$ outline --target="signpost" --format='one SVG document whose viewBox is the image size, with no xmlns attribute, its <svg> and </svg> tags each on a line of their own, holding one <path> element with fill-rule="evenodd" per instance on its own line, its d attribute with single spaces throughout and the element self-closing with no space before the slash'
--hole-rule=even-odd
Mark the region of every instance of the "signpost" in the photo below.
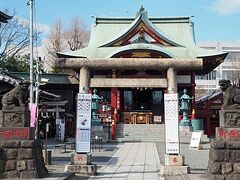
<svg viewBox="0 0 240 180">
<path fill-rule="evenodd" d="M 178 94 L 176 93 L 172 94 L 164 94 L 164 102 L 165 126 L 165 130 L 166 154 L 179 154 L 179 148 L 180 150 L 179 143 L 179 135 L 178 116 L 179 111 L 178 104 Z"/>
<path fill-rule="evenodd" d="M 79 153 L 89 153 L 90 151 L 91 132 L 91 113 L 92 99 L 92 95 L 90 94 L 86 94 L 78 93 L 77 106 L 77 122 L 76 141 L 76 152 Z"/>
<path fill-rule="evenodd" d="M 190 145 L 190 147 L 188 148 L 193 149 L 199 149 L 200 145 L 201 135 L 203 133 L 199 132 L 193 132 L 192 135 Z"/>
<path fill-rule="evenodd" d="M 77 118 L 76 139 L 76 153 L 72 154 L 71 155 L 71 164 L 69 164 L 65 165 L 65 172 L 71 172 L 87 174 L 96 174 L 97 172 L 97 165 L 95 164 L 91 164 L 91 157 L 92 157 L 90 152 L 91 130 L 91 124 L 92 98 L 92 94 L 78 93 L 77 104 Z"/>
</svg>

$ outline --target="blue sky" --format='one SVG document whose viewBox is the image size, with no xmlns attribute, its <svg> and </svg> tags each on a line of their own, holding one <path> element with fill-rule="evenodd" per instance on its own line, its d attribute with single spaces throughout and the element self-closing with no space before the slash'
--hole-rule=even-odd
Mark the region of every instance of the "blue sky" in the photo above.
<svg viewBox="0 0 240 180">
<path fill-rule="evenodd" d="M 72 18 L 72 17 L 77 16 L 81 18 L 86 24 L 89 30 L 94 19 L 90 16 L 98 16 L 129 17 L 134 17 L 142 4 L 147 11 L 150 17 L 179 16 L 194 16 L 193 20 L 195 24 L 195 34 L 197 42 L 216 41 L 232 42 L 233 41 L 240 41 L 240 0 L 35 0 L 36 8 L 36 19 L 38 23 L 42 24 L 42 26 L 46 28 L 52 25 L 57 18 L 61 18 L 65 25 L 68 25 Z M 28 0 L 0 0 L 0 10 L 7 8 L 12 11 L 15 10 L 18 16 L 28 19 L 29 17 L 29 8 L 27 5 Z"/>
</svg>

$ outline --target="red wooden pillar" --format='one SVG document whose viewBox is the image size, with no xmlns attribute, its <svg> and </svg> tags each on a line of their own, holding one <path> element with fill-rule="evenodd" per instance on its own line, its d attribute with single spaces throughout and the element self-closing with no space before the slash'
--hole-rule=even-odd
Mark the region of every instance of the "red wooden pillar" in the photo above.
<svg viewBox="0 0 240 180">
<path fill-rule="evenodd" d="M 93 89 L 91 88 L 89 88 L 88 93 L 91 94 L 93 93 Z"/>
<path fill-rule="evenodd" d="M 117 109 L 117 88 L 111 88 L 111 101 L 112 113 L 112 117 L 114 114 L 114 109 Z"/>
<path fill-rule="evenodd" d="M 117 114 L 117 88 L 111 88 L 111 106 L 112 110 L 111 114 L 113 118 L 112 123 L 112 139 L 114 140 L 116 137 L 116 130 Z"/>
<path fill-rule="evenodd" d="M 207 112 L 207 135 L 210 136 L 212 132 L 211 121 L 211 115 L 210 104 L 210 100 L 207 100 L 206 110 Z"/>
<path fill-rule="evenodd" d="M 192 101 L 192 109 L 195 109 L 195 85 L 196 87 L 195 78 L 195 74 L 193 71 L 191 74 L 191 88 L 193 100 Z"/>
</svg>

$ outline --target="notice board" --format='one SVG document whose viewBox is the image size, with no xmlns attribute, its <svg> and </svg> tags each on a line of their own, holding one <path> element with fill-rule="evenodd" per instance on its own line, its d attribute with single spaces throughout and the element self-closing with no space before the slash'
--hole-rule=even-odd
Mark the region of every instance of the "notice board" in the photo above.
<svg viewBox="0 0 240 180">
<path fill-rule="evenodd" d="M 176 93 L 172 93 L 174 94 L 164 94 L 164 106 L 165 124 L 165 135 L 166 149 L 166 154 L 179 154 L 179 123 L 178 118 L 179 112 L 178 99 L 178 94 Z"/>
<path fill-rule="evenodd" d="M 93 95 L 89 94 L 78 93 L 77 104 L 77 120 L 76 139 L 76 152 L 79 153 L 86 153 L 90 152 L 91 131 L 91 114 L 92 100 L 92 96 Z"/>
</svg>

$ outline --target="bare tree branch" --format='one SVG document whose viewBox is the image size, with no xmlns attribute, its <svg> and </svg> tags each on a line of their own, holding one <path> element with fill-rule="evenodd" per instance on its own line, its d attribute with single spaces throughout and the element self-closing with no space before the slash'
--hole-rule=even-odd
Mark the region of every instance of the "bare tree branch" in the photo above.
<svg viewBox="0 0 240 180">
<path fill-rule="evenodd" d="M 28 48 L 29 44 L 29 22 L 25 21 L 22 19 L 16 16 L 16 14 L 14 11 L 13 16 L 14 16 L 8 23 L 4 24 L 0 27 L 0 35 L 1 39 L 0 46 L 0 61 L 1 65 L 0 69 L 6 70 L 8 59 L 11 59 L 15 57 L 21 57 L 22 53 Z M 40 36 L 40 32 L 34 32 L 35 42 L 38 38 L 35 38 Z"/>
<path fill-rule="evenodd" d="M 86 29 L 86 27 L 84 23 L 77 17 L 74 17 L 72 20 L 71 26 L 70 28 L 65 34 L 70 50 L 75 51 L 73 50 L 77 50 L 86 46 L 89 39 L 89 33 Z"/>
<path fill-rule="evenodd" d="M 72 51 L 77 50 L 86 46 L 89 40 L 90 35 L 89 31 L 86 30 L 86 27 L 84 23 L 78 17 L 74 17 L 71 22 L 71 26 L 70 26 L 69 30 L 64 30 L 63 25 L 61 19 L 56 20 L 52 27 L 48 36 L 47 44 L 46 45 L 46 49 L 48 56 L 49 61 L 51 61 L 51 62 L 47 64 L 52 64 L 55 65 L 50 68 L 54 69 L 54 66 L 58 63 L 59 59 L 56 53 L 58 52 L 71 50 Z"/>
</svg>

